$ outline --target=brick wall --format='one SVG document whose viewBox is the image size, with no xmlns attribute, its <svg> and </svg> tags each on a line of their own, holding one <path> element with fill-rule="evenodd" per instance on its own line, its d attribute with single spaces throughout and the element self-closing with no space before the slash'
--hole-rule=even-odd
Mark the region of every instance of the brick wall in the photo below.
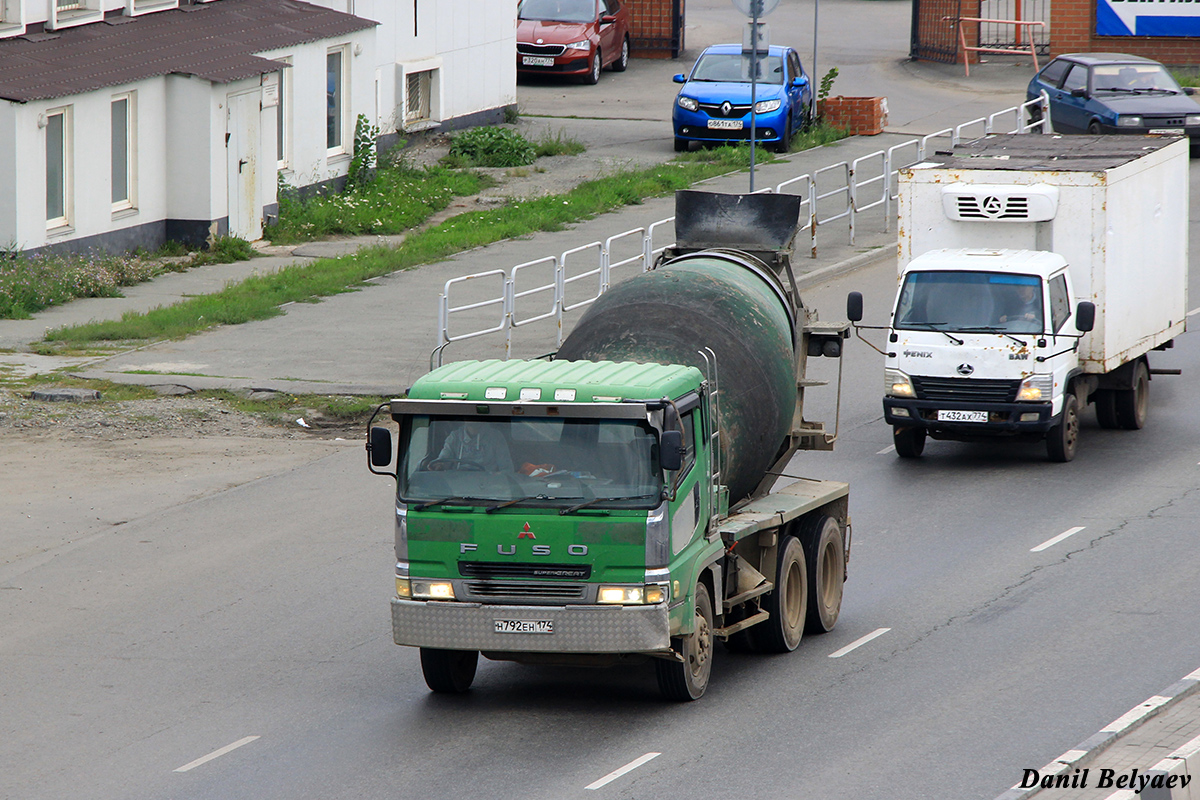
<svg viewBox="0 0 1200 800">
<path fill-rule="evenodd" d="M 1151 58 L 1170 65 L 1189 66 L 1200 65 L 1200 38 L 1188 37 L 1140 37 L 1134 36 L 1100 37 L 1094 35 L 1096 0 L 1052 0 L 1050 14 L 1050 47 L 1053 55 L 1076 52 L 1111 52 L 1126 53 Z"/>
<path fill-rule="evenodd" d="M 669 58 L 678 56 L 684 48 L 684 12 L 685 0 L 625 0 L 632 13 L 631 51 L 634 57 Z"/>
<path fill-rule="evenodd" d="M 822 120 L 833 127 L 845 130 L 854 135 L 876 135 L 882 133 L 887 123 L 887 102 L 885 97 L 846 97 L 838 96 L 822 99 L 818 105 L 818 112 Z"/>
</svg>

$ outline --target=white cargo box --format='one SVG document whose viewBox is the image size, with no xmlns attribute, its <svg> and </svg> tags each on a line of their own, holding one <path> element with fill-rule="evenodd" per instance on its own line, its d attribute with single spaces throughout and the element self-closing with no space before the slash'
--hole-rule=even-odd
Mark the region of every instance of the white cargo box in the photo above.
<svg viewBox="0 0 1200 800">
<path fill-rule="evenodd" d="M 917 254 L 944 248 L 1024 249 L 1056 252 L 1067 261 L 1077 300 L 1090 300 L 1096 305 L 1096 328 L 1081 341 L 1080 363 L 1087 372 L 1107 372 L 1184 332 L 1187 310 L 1189 182 L 1189 151 L 1186 137 L 1072 136 L 1028 134 L 993 136 L 929 156 L 925 162 L 899 172 L 899 267 L 901 272 Z"/>
</svg>

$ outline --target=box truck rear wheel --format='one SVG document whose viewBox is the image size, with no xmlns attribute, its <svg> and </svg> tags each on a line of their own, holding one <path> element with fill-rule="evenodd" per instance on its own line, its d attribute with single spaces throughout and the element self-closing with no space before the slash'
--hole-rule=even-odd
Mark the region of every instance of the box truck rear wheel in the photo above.
<svg viewBox="0 0 1200 800">
<path fill-rule="evenodd" d="M 705 583 L 698 583 L 695 589 L 695 631 L 690 635 L 673 639 L 672 645 L 683 661 L 661 659 L 655 661 L 657 678 L 661 694 L 667 699 L 685 701 L 698 699 L 705 693 L 711 672 L 713 648 L 713 605 Z"/>
<path fill-rule="evenodd" d="M 808 571 L 809 593 L 805 633 L 824 633 L 833 629 L 837 621 L 842 600 L 845 575 L 845 552 L 842 531 L 837 521 L 829 516 L 817 516 L 806 519 L 800 534 L 804 548 Z"/>
<path fill-rule="evenodd" d="M 792 651 L 799 645 L 806 624 L 809 595 L 808 574 L 803 544 L 794 536 L 788 535 L 781 538 L 778 547 L 773 591 L 761 599 L 760 606 L 769 613 L 770 618 L 749 629 L 756 647 L 763 653 L 784 653 Z"/>
<path fill-rule="evenodd" d="M 421 668 L 428 688 L 437 693 L 457 694 L 465 692 L 470 688 L 476 673 L 478 658 L 478 651 L 464 651 L 446 650 L 421 647 L 420 652 Z"/>
<path fill-rule="evenodd" d="M 1147 364 L 1144 359 L 1138 362 L 1134 368 L 1133 386 L 1129 389 L 1117 390 L 1115 394 L 1115 406 L 1117 418 L 1120 427 L 1127 430 L 1138 430 L 1144 427 L 1148 413 L 1148 386 L 1150 378 Z"/>
<path fill-rule="evenodd" d="M 1051 461 L 1060 462 L 1070 462 L 1074 457 L 1076 452 L 1079 430 L 1078 399 L 1073 392 L 1064 393 L 1064 400 L 1063 409 L 1059 423 L 1048 431 L 1046 437 L 1048 455 Z"/>
<path fill-rule="evenodd" d="M 925 445 L 926 433 L 925 428 L 895 426 L 893 430 L 894 445 L 898 456 L 902 458 L 916 458 L 921 456 Z"/>
<path fill-rule="evenodd" d="M 1097 421 L 1101 428 L 1108 429 L 1116 429 L 1121 427 L 1116 409 L 1116 395 L 1114 390 L 1106 389 L 1098 389 L 1092 397 L 1096 412 Z"/>
</svg>

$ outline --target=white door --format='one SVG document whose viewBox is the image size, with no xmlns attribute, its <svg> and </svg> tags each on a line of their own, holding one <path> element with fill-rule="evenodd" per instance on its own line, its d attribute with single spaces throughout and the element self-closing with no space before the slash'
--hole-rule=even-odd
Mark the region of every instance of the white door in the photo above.
<svg viewBox="0 0 1200 800">
<path fill-rule="evenodd" d="M 261 104 L 261 89 L 229 95 L 227 99 L 227 159 L 229 234 L 254 242 L 262 236 L 262 216 L 259 202 L 260 160 L 259 156 Z"/>
</svg>

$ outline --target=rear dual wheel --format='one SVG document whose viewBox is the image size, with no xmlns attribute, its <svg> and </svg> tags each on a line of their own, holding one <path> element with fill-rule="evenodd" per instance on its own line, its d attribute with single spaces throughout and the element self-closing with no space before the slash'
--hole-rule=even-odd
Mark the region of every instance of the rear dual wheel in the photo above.
<svg viewBox="0 0 1200 800">
<path fill-rule="evenodd" d="M 799 539 L 791 535 L 786 535 L 780 538 L 776 560 L 774 589 L 760 600 L 760 607 L 769 613 L 769 618 L 749 629 L 752 641 L 757 650 L 766 653 L 784 653 L 793 651 L 799 645 L 808 619 L 809 587 L 809 574 L 804 547 Z"/>
</svg>

